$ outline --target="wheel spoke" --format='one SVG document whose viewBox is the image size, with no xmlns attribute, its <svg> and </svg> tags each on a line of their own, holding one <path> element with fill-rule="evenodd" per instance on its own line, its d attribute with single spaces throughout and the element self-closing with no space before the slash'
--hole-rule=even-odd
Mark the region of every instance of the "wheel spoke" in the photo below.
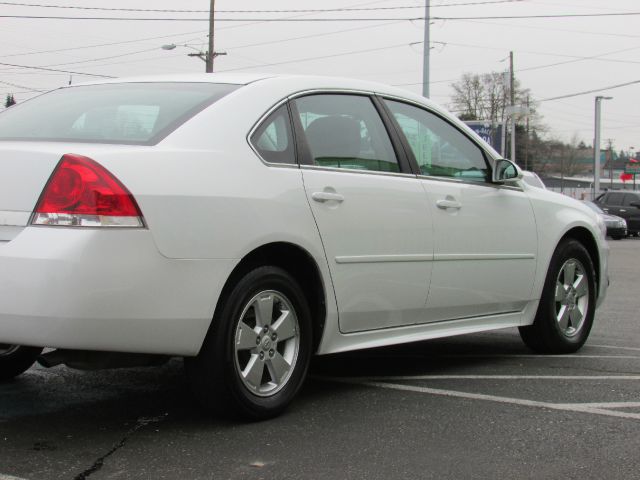
<svg viewBox="0 0 640 480">
<path fill-rule="evenodd" d="M 566 299 L 567 293 L 567 288 L 561 282 L 557 282 L 556 284 L 555 299 L 556 302 L 562 302 Z"/>
<path fill-rule="evenodd" d="M 272 327 L 276 334 L 279 342 L 294 337 L 296 334 L 295 321 L 289 310 L 283 310 L 281 316 L 274 323 Z"/>
<path fill-rule="evenodd" d="M 568 328 L 569 324 L 570 314 L 569 308 L 565 305 L 563 305 L 557 315 L 557 319 L 561 330 L 564 331 Z"/>
<path fill-rule="evenodd" d="M 587 280 L 586 275 L 580 275 L 577 279 L 573 284 L 574 288 L 575 288 L 577 297 L 581 297 L 588 294 L 588 284 Z"/>
<path fill-rule="evenodd" d="M 576 329 L 580 326 L 580 322 L 582 321 L 583 315 L 581 311 L 577 307 L 573 309 L 570 311 L 571 326 Z"/>
<path fill-rule="evenodd" d="M 262 327 L 266 326 L 270 326 L 273 318 L 273 312 L 274 298 L 272 294 L 267 294 L 255 300 L 254 304 L 253 304 L 256 317 L 257 325 Z"/>
<path fill-rule="evenodd" d="M 575 280 L 576 263 L 574 261 L 570 261 L 565 264 L 564 271 L 564 284 L 568 286 L 573 284 Z"/>
<path fill-rule="evenodd" d="M 241 321 L 236 332 L 236 350 L 246 350 L 256 348 L 258 335 L 251 327 L 242 322 Z"/>
<path fill-rule="evenodd" d="M 280 353 L 276 351 L 273 357 L 267 361 L 267 367 L 272 378 L 275 383 L 280 384 L 292 366 L 284 359 Z"/>
<path fill-rule="evenodd" d="M 261 384 L 264 370 L 264 362 L 259 359 L 259 356 L 254 354 L 251 357 L 247 365 L 242 374 L 247 383 L 258 390 Z"/>
</svg>

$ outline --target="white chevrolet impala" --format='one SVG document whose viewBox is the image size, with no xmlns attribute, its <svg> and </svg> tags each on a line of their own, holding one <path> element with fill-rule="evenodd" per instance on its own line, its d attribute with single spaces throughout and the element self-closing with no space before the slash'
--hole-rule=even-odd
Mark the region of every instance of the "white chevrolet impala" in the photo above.
<svg viewBox="0 0 640 480">
<path fill-rule="evenodd" d="M 289 404 L 304 382 L 311 356 L 517 326 L 526 345 L 540 353 L 576 352 L 586 340 L 608 284 L 605 227 L 594 212 L 572 199 L 525 184 L 519 167 L 501 157 L 457 119 L 422 97 L 383 85 L 354 80 L 323 77 L 251 75 L 198 75 L 117 80 L 62 88 L 10 108 L 0 115 L 0 381 L 22 374 L 37 360 L 47 367 L 63 363 L 80 369 L 151 364 L 173 356 L 182 356 L 195 394 L 207 408 L 230 409 L 253 419 L 276 415 Z"/>
</svg>

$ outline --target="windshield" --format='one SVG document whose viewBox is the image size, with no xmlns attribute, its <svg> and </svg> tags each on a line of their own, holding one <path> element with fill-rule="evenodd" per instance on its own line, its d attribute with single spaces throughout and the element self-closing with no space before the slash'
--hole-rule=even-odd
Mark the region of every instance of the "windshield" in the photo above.
<svg viewBox="0 0 640 480">
<path fill-rule="evenodd" d="M 9 108 L 0 115 L 0 141 L 41 141 L 151 145 L 157 143 L 194 115 L 240 86 L 239 85 L 207 83 L 174 83 L 133 83 L 105 84 L 62 88 Z"/>
<path fill-rule="evenodd" d="M 585 204 L 594 211 L 600 214 L 604 214 L 604 213 L 598 206 L 593 203 L 589 201 L 586 201 Z"/>
</svg>

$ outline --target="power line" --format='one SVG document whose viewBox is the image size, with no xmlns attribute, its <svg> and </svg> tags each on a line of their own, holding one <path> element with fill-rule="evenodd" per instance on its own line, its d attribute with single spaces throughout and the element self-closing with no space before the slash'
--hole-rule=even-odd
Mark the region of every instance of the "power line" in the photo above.
<svg viewBox="0 0 640 480">
<path fill-rule="evenodd" d="M 364 11 L 379 11 L 402 10 L 423 8 L 423 5 L 409 5 L 405 6 L 377 7 L 351 7 L 337 8 L 315 9 L 276 9 L 244 10 L 233 10 L 217 9 L 215 13 L 318 13 Z M 137 12 L 160 13 L 209 13 L 209 10 L 162 9 L 123 8 L 105 7 L 97 7 L 54 5 L 24 3 L 0 1 L 0 5 L 62 9 L 101 11 Z M 513 3 L 521 2 L 525 0 L 488 0 L 486 1 L 457 3 L 449 4 L 434 5 L 433 8 L 462 6 Z"/>
<path fill-rule="evenodd" d="M 58 72 L 77 75 L 86 76 L 105 78 L 115 78 L 117 77 L 107 75 L 103 75 L 88 73 L 65 70 L 55 69 L 44 67 L 24 65 L 15 64 L 0 62 L 0 65 L 5 66 L 28 69 L 40 70 L 45 71 Z"/>
<path fill-rule="evenodd" d="M 21 56 L 41 54 L 54 53 L 76 50 L 93 48 L 119 45 L 142 42 L 152 40 L 177 37 L 179 36 L 206 33 L 206 31 L 200 30 L 198 31 L 186 32 L 178 34 L 167 35 L 151 37 L 147 37 L 139 39 L 115 42 L 99 44 L 87 45 L 57 49 L 12 54 L 0 56 L 0 58 L 7 58 L 17 56 Z"/>
<path fill-rule="evenodd" d="M 359 17 L 315 18 L 242 18 L 229 17 L 215 19 L 220 22 L 333 22 L 380 21 L 413 21 L 424 20 L 424 17 Z M 574 14 L 519 15 L 503 16 L 477 16 L 459 17 L 431 16 L 431 20 L 461 21 L 470 20 L 511 19 L 551 19 L 574 18 L 615 17 L 638 16 L 640 12 L 618 12 L 614 13 Z M 206 18 L 147 17 L 90 17 L 60 16 L 14 15 L 0 15 L 0 18 L 23 19 L 35 20 L 39 19 L 54 20 L 83 20 L 106 21 L 168 21 L 199 22 L 210 21 Z"/>
<path fill-rule="evenodd" d="M 610 86 L 574 93 L 538 100 L 536 102 L 541 102 L 557 100 L 595 93 L 599 92 L 623 87 L 635 84 L 640 84 L 640 80 L 636 80 L 627 82 Z"/>
<path fill-rule="evenodd" d="M 276 66 L 293 63 L 297 63 L 315 60 L 325 59 L 351 55 L 391 49 L 409 46 L 410 44 L 404 43 L 384 47 L 372 48 L 339 53 L 305 58 L 286 61 L 273 63 L 261 64 L 251 66 L 232 68 L 233 69 L 217 70 L 220 72 L 237 71 L 241 70 L 265 67 Z"/>
</svg>

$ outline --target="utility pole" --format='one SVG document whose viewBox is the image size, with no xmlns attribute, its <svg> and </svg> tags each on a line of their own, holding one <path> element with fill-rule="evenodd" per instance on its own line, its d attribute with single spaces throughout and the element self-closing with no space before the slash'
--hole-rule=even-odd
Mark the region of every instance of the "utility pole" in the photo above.
<svg viewBox="0 0 640 480">
<path fill-rule="evenodd" d="M 595 117 L 594 148 L 594 195 L 593 199 L 595 199 L 600 192 L 600 170 L 601 166 L 600 157 L 600 135 L 601 113 L 601 102 L 603 99 L 608 100 L 614 97 L 596 96 L 595 99 Z"/>
<path fill-rule="evenodd" d="M 515 108 L 515 87 L 514 64 L 513 51 L 510 51 L 510 96 L 511 104 L 512 108 Z M 516 131 L 515 112 L 512 112 L 511 119 L 511 152 L 510 160 L 515 163 L 516 161 L 516 156 L 515 147 L 516 141 L 515 137 L 516 135 Z"/>
<path fill-rule="evenodd" d="M 526 122 L 526 132 L 525 155 L 525 160 L 524 162 L 525 170 L 528 170 L 529 146 L 530 139 L 529 136 L 529 116 L 527 113 Z M 530 97 L 531 96 L 527 95 L 527 111 L 529 111 L 530 107 Z"/>
<path fill-rule="evenodd" d="M 208 50 L 206 56 L 206 73 L 213 73 L 213 65 L 215 56 L 214 43 L 214 28 L 215 6 L 215 0 L 210 0 L 209 32 L 208 43 Z"/>
<path fill-rule="evenodd" d="M 430 68 L 430 0 L 425 0 L 424 38 L 423 59 L 423 95 L 425 98 L 429 98 Z"/>
</svg>

